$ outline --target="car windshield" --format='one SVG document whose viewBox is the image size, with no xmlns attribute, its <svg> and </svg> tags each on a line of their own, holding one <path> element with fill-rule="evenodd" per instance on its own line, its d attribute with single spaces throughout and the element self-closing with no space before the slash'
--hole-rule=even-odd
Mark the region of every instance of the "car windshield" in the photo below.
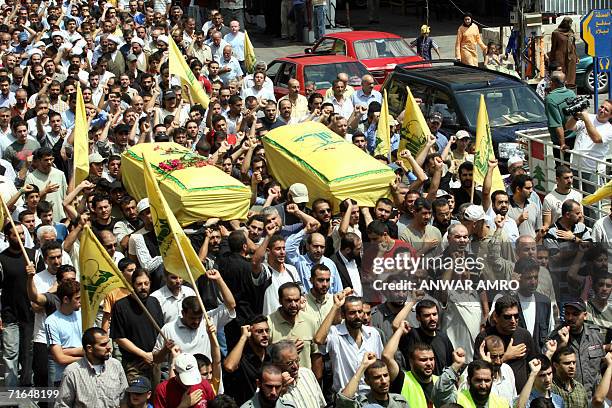
<svg viewBox="0 0 612 408">
<path fill-rule="evenodd" d="M 489 120 L 491 127 L 495 127 L 525 123 L 545 121 L 544 105 L 542 101 L 535 93 L 526 87 L 520 87 L 497 89 L 487 89 L 485 94 L 485 99 Z M 481 91 L 470 91 L 456 94 L 458 105 L 462 107 L 469 125 L 474 127 L 476 123 Z"/>
<path fill-rule="evenodd" d="M 339 63 L 334 63 L 318 65 L 312 65 L 304 67 L 304 82 L 312 81 L 315 82 L 317 89 L 326 89 L 332 87 L 332 83 L 337 77 L 338 73 L 346 73 L 349 77 L 349 85 L 354 86 L 360 86 L 362 76 L 368 74 L 368 72 L 362 64 L 358 62 L 343 62 Z"/>
<path fill-rule="evenodd" d="M 355 42 L 354 45 L 355 52 L 358 59 L 366 59 L 389 58 L 398 57 L 415 56 L 416 54 L 403 39 L 399 38 L 393 39 L 380 39 L 364 40 Z"/>
</svg>

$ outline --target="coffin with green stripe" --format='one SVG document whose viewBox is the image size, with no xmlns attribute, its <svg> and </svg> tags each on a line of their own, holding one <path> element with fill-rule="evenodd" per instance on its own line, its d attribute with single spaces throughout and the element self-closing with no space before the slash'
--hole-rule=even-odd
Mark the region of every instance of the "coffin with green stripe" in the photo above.
<svg viewBox="0 0 612 408">
<path fill-rule="evenodd" d="M 373 206 L 379 197 L 390 197 L 389 183 L 394 180 L 395 174 L 389 167 L 375 159 L 318 122 L 308 122 L 279 127 L 266 134 L 263 139 L 269 171 L 281 184 L 284 189 L 294 183 L 303 183 L 308 187 L 310 204 L 317 198 L 325 198 L 331 201 L 336 212 L 340 202 L 348 198 L 356 200 L 360 206 Z"/>
<path fill-rule="evenodd" d="M 123 153 L 121 171 L 124 185 L 130 194 L 138 200 L 146 197 L 146 188 L 144 183 L 142 155 L 146 155 L 157 176 L 162 193 L 178 220 L 183 226 L 210 218 L 219 218 L 223 220 L 245 219 L 250 206 L 250 190 L 239 181 L 225 173 L 214 165 L 206 165 L 202 167 L 187 166 L 183 169 L 165 172 L 160 169 L 160 163 L 175 159 L 183 162 L 204 160 L 201 156 L 190 154 L 190 150 L 175 143 L 147 143 L 136 145 Z"/>
</svg>

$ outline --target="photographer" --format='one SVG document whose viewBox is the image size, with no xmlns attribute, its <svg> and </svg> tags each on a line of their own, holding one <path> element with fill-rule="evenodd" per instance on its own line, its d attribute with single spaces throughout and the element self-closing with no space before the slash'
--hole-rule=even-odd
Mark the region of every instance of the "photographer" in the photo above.
<svg viewBox="0 0 612 408">
<path fill-rule="evenodd" d="M 597 171 L 598 163 L 594 159 L 605 161 L 608 150 L 609 142 L 612 141 L 612 125 L 608 122 L 612 117 L 612 100 L 605 100 L 598 109 L 597 114 L 590 114 L 588 110 L 584 110 L 569 118 L 565 125 L 565 130 L 576 131 L 575 151 L 588 156 L 589 158 L 576 155 L 572 155 L 572 168 L 582 170 L 582 178 L 591 182 L 582 185 L 582 189 L 587 193 L 592 193 L 596 190 L 597 184 Z"/>
<path fill-rule="evenodd" d="M 557 161 L 561 158 L 561 152 L 572 149 L 574 145 L 574 132 L 565 132 L 565 125 L 568 119 L 562 110 L 567 107 L 569 102 L 576 98 L 576 94 L 571 90 L 565 87 L 565 73 L 557 71 L 551 74 L 550 83 L 551 92 L 545 97 L 545 111 L 552 142 L 556 145 L 560 147 L 561 150 L 553 149 L 554 156 Z M 569 155 L 564 153 L 564 160 L 569 162 Z"/>
</svg>

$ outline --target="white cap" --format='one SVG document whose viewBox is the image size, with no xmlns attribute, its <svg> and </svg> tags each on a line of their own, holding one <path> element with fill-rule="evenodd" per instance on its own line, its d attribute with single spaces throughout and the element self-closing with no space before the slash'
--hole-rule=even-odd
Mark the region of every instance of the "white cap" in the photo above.
<svg viewBox="0 0 612 408">
<path fill-rule="evenodd" d="M 137 209 L 137 213 L 139 214 L 143 211 L 149 208 L 150 208 L 149 200 L 148 198 L 144 198 L 138 202 L 136 209 Z"/>
<path fill-rule="evenodd" d="M 140 38 L 138 37 L 134 37 L 131 39 L 131 43 L 137 43 L 142 47 L 144 47 L 144 41 Z"/>
<path fill-rule="evenodd" d="M 157 41 L 159 41 L 164 42 L 167 46 L 169 43 L 169 41 L 168 36 L 164 35 L 159 35 L 157 39 Z"/>
<path fill-rule="evenodd" d="M 59 36 L 63 38 L 65 41 L 67 38 L 66 34 L 62 31 L 58 30 L 53 32 L 52 33 L 51 37 Z"/>
<path fill-rule="evenodd" d="M 175 362 L 175 369 L 177 373 L 181 383 L 186 386 L 192 386 L 200 383 L 202 379 L 198 366 L 197 361 L 193 355 L 185 353 L 182 353 L 176 357 Z"/>
<path fill-rule="evenodd" d="M 307 203 L 309 200 L 308 189 L 304 184 L 300 183 L 296 183 L 291 185 L 287 193 L 290 194 L 294 203 L 296 204 Z"/>
<path fill-rule="evenodd" d="M 27 53 L 29 57 L 33 56 L 33 55 L 37 54 L 42 56 L 43 55 L 43 51 L 38 48 L 31 48 Z"/>
<path fill-rule="evenodd" d="M 444 190 L 437 190 L 436 194 L 436 198 L 447 197 L 445 196 L 450 196 L 452 195 Z"/>
<path fill-rule="evenodd" d="M 118 45 L 121 44 L 121 40 L 116 36 L 112 34 L 110 34 L 107 36 L 107 40 L 110 41 L 111 41 Z"/>
<path fill-rule="evenodd" d="M 35 43 L 31 46 L 34 48 L 42 48 L 40 47 L 46 48 L 46 44 L 42 41 L 39 41 Z"/>
<path fill-rule="evenodd" d="M 468 221 L 472 221 L 474 222 L 486 219 L 485 213 L 483 207 L 479 205 L 471 205 L 469 206 L 468 206 L 464 213 L 464 219 Z"/>
<path fill-rule="evenodd" d="M 519 156 L 513 156 L 508 159 L 508 161 L 507 166 L 509 170 L 514 165 L 518 163 L 524 164 L 523 163 L 523 159 Z"/>
<path fill-rule="evenodd" d="M 469 132 L 468 132 L 464 130 L 460 130 L 456 132 L 455 137 L 458 139 L 456 140 L 467 138 L 468 138 L 469 140 L 470 136 Z"/>
<path fill-rule="evenodd" d="M 83 53 L 83 48 L 76 46 L 71 50 L 71 55 L 79 55 Z"/>
</svg>

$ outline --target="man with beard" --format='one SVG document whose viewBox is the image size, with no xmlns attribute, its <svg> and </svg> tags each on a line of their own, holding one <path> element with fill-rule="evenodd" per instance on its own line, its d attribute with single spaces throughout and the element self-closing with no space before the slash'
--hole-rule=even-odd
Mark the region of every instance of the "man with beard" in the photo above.
<svg viewBox="0 0 612 408">
<path fill-rule="evenodd" d="M 339 251 L 341 244 L 341 239 L 348 233 L 356 233 L 361 239 L 361 232 L 359 229 L 360 209 L 355 200 L 351 199 L 345 199 L 339 206 L 341 220 L 339 225 L 334 225 L 331 237 L 333 241 L 333 252 Z"/>
<path fill-rule="evenodd" d="M 51 149 L 47 148 L 40 148 L 34 151 L 33 160 L 36 164 L 36 170 L 28 174 L 24 181 L 25 185 L 32 184 L 37 186 L 41 192 L 45 193 L 45 200 L 53 204 L 54 210 L 54 221 L 58 222 L 66 216 L 62 204 L 66 195 L 67 185 L 65 174 L 53 166 L 55 158 Z"/>
<path fill-rule="evenodd" d="M 279 204 L 273 206 L 278 212 L 284 225 L 290 225 L 300 223 L 302 222 L 298 215 L 293 212 L 286 211 L 291 204 L 296 204 L 299 211 L 304 211 L 306 204 L 309 200 L 308 188 L 303 183 L 294 183 L 289 188 L 287 192 L 287 199 L 285 203 Z M 314 209 L 314 202 L 313 207 Z"/>
<path fill-rule="evenodd" d="M 347 232 L 342 238 L 340 242 L 340 249 L 329 258 L 334 262 L 341 280 L 343 288 L 352 288 L 355 295 L 362 296 L 361 269 L 361 259 L 362 241 L 360 236 L 352 232 Z"/>
<path fill-rule="evenodd" d="M 256 381 L 257 386 L 257 390 L 251 399 L 242 404 L 240 408 L 297 408 L 293 403 L 281 397 L 282 390 L 284 385 L 282 370 L 275 365 L 267 362 L 262 368 Z"/>
<path fill-rule="evenodd" d="M 463 15 L 463 23 L 459 28 L 457 32 L 455 48 L 455 59 L 460 61 L 465 64 L 474 66 L 478 66 L 478 55 L 476 47 L 478 45 L 484 54 L 487 48 L 481 38 L 478 26 L 473 24 L 471 12 Z"/>
<path fill-rule="evenodd" d="M 450 207 L 449 202 L 445 197 L 440 197 L 432 202 L 433 218 L 432 225 L 437 228 L 442 236 L 445 235 L 449 227 L 453 224 L 459 221 L 452 219 L 452 211 Z"/>
<path fill-rule="evenodd" d="M 444 368 L 450 366 L 452 362 L 453 345 L 449 339 L 445 332 L 441 331 L 439 327 L 439 307 L 437 303 L 428 299 L 423 299 L 416 304 L 416 318 L 419 322 L 419 326 L 413 329 L 408 333 L 402 337 L 399 343 L 399 348 L 403 355 L 407 360 L 415 344 L 422 343 L 431 346 L 435 357 L 435 365 L 434 374 L 440 375 Z"/>
<path fill-rule="evenodd" d="M 518 299 L 519 313 L 519 326 L 528 330 L 532 336 L 535 346 L 541 349 L 544 347 L 549 334 L 555 326 L 554 311 L 550 299 L 537 291 L 540 266 L 536 260 L 532 258 L 522 258 L 517 261 L 515 265 L 514 274 L 519 276 L 518 281 L 519 287 L 516 295 Z"/>
<path fill-rule="evenodd" d="M 453 355 L 453 365 L 445 369 L 439 380 L 434 387 L 433 398 L 434 406 L 437 407 L 451 403 L 456 403 L 462 407 L 495 408 L 507 408 L 511 406 L 500 397 L 491 392 L 493 377 L 493 370 L 490 363 L 482 360 L 474 360 L 469 364 L 467 378 L 468 387 L 461 390 L 457 388 L 459 378 L 459 374 L 465 364 L 465 352 L 461 349 L 457 349 Z"/>
<path fill-rule="evenodd" d="M 300 307 L 301 301 L 301 295 L 300 288 L 295 282 L 286 282 L 279 287 L 278 292 L 280 307 L 268 316 L 270 329 L 270 344 L 285 339 L 290 339 L 294 341 L 300 353 L 300 366 L 312 369 L 316 372 L 321 373 L 322 365 L 322 359 L 317 346 L 313 340 L 314 335 L 317 327 L 314 318 L 310 315 L 303 312 Z"/>
<path fill-rule="evenodd" d="M 183 284 L 184 282 L 180 276 L 165 271 L 165 285 L 150 294 L 150 295 L 158 300 L 164 316 L 164 323 L 167 323 L 181 315 L 181 305 L 184 299 L 191 296 L 195 296 L 194 290 L 190 287 Z"/>
<path fill-rule="evenodd" d="M 139 376 L 144 376 L 150 379 L 153 384 L 158 384 L 160 377 L 159 367 L 153 361 L 153 350 L 157 336 L 157 331 L 151 322 L 145 315 L 139 304 L 131 295 L 118 301 L 112 309 L 110 330 L 113 340 L 118 344 L 122 357 L 122 363 L 129 381 Z M 158 300 L 150 296 L 151 279 L 148 272 L 143 269 L 137 269 L 133 272 L 131 282 L 137 296 L 145 306 L 159 327 L 163 326 L 164 322 L 163 313 Z"/>
<path fill-rule="evenodd" d="M 430 226 L 432 208 L 431 203 L 424 198 L 419 197 L 415 200 L 414 207 L 414 217 L 403 231 L 400 237 L 401 240 L 410 244 L 416 249 L 419 256 L 424 257 L 435 257 L 441 253 L 441 246 L 439 245 L 442 240 L 441 232 L 431 225 Z"/>
<path fill-rule="evenodd" d="M 393 203 L 389 198 L 378 198 L 372 213 L 370 207 L 362 207 L 361 209 L 363 217 L 363 225 L 362 234 L 364 242 L 369 242 L 370 240 L 368 234 L 363 234 L 364 231 L 367 231 L 367 227 L 375 220 L 378 220 L 384 223 L 387 227 L 389 236 L 393 239 L 398 240 L 398 225 L 394 222 L 390 220 L 391 214 L 393 210 Z M 412 212 L 415 211 L 411 207 Z M 361 221 L 360 223 L 360 229 L 361 227 Z M 412 207 L 414 203 L 412 203 Z"/>
<path fill-rule="evenodd" d="M 318 408 L 327 406 L 317 379 L 312 370 L 305 367 L 301 367 L 297 348 L 295 342 L 288 340 L 282 340 L 271 346 L 270 351 L 271 363 L 274 364 L 283 371 L 283 379 L 285 388 L 282 394 L 283 398 L 291 402 L 298 408 Z"/>
<path fill-rule="evenodd" d="M 331 271 L 325 264 L 316 264 L 312 267 L 310 277 L 311 289 L 305 294 L 306 301 L 306 305 L 303 312 L 312 316 L 317 323 L 316 327 L 319 327 L 333 306 L 333 295 L 329 293 L 331 278 Z"/>
<path fill-rule="evenodd" d="M 562 354 L 560 358 L 557 353 L 564 349 L 568 349 L 573 356 L 573 365 L 571 378 L 566 370 L 561 381 L 565 384 L 574 378 L 583 385 L 590 400 L 595 387 L 601 380 L 600 363 L 605 354 L 602 338 L 597 327 L 584 322 L 587 315 L 585 302 L 579 298 L 565 303 L 564 308 L 564 324 L 553 331 L 550 338 L 556 340 L 559 348 L 553 357 L 553 361 L 555 368 L 555 375 L 561 365 L 565 371 L 567 363 L 560 363 L 559 358 L 566 359 L 566 355 Z M 564 394 L 559 393 L 565 398 Z"/>
<path fill-rule="evenodd" d="M 519 231 L 515 220 L 507 216 L 509 208 L 509 195 L 503 190 L 497 190 L 491 194 L 490 203 L 487 210 L 485 207 L 487 224 L 492 231 L 496 231 L 498 223 L 503 224 L 502 229 L 510 241 L 514 244 L 519 236 Z M 484 199 L 483 198 L 483 202 L 489 201 Z"/>
<path fill-rule="evenodd" d="M 576 379 L 578 367 L 576 354 L 570 347 L 562 347 L 555 352 L 552 358 L 554 373 L 552 391 L 563 398 L 565 408 L 578 408 L 589 407 L 588 403 L 591 399 L 587 389 Z M 595 373 L 599 374 L 599 370 L 600 358 L 593 358 L 597 363 L 598 367 Z"/>
<path fill-rule="evenodd" d="M 57 407 L 74 407 L 78 408 L 91 406 L 94 401 L 105 402 L 112 405 L 119 406 L 121 397 L 128 387 L 127 379 L 120 362 L 110 356 L 112 348 L 106 331 L 96 327 L 88 328 L 82 335 L 82 344 L 85 356 L 71 364 L 65 369 L 56 402 Z"/>
<path fill-rule="evenodd" d="M 481 358 L 480 351 L 480 346 L 487 336 L 495 335 L 501 338 L 506 350 L 504 359 L 512 369 L 515 375 L 515 379 L 516 389 L 521 389 L 527 380 L 528 372 L 528 362 L 534 357 L 536 350 L 533 340 L 529 332 L 525 329 L 519 326 L 520 317 L 519 308 L 519 302 L 513 297 L 509 295 L 505 295 L 496 300 L 492 317 L 494 325 L 489 326 L 477 336 L 474 347 L 475 353 L 475 358 Z"/>
<path fill-rule="evenodd" d="M 306 254 L 300 254 L 300 246 L 306 234 L 306 227 L 291 236 L 286 240 L 286 254 L 288 263 L 294 266 L 297 270 L 305 292 L 308 292 L 311 288 L 311 284 L 310 280 L 312 267 L 319 264 L 325 265 L 331 271 L 331 283 L 330 289 L 331 293 L 338 293 L 343 289 L 341 280 L 337 269 L 333 261 L 324 255 L 326 244 L 326 239 L 321 233 L 315 232 L 309 233 L 305 240 L 305 244 Z"/>
<path fill-rule="evenodd" d="M 378 359 L 375 353 L 367 352 L 364 355 L 355 373 L 345 387 L 337 395 L 336 406 L 339 408 L 358 408 L 366 406 L 384 406 L 388 408 L 404 408 L 416 406 L 417 405 L 409 405 L 403 396 L 395 393 L 390 393 L 390 374 L 386 364 L 382 361 Z M 369 392 L 366 394 L 358 393 L 361 382 L 364 381 L 369 387 Z"/>
<path fill-rule="evenodd" d="M 538 398 L 544 398 L 552 403 L 554 408 L 564 408 L 564 400 L 560 395 L 552 391 L 553 377 L 553 373 L 552 364 L 549 358 L 542 354 L 537 356 L 529 362 L 530 370 L 529 378 L 525 386 L 521 392 L 516 407 L 523 407 L 530 408 L 532 401 Z"/>
<path fill-rule="evenodd" d="M 511 406 L 517 395 L 517 390 L 515 384 L 515 379 L 514 374 L 509 365 L 503 362 L 505 348 L 502 339 L 497 336 L 493 335 L 485 338 L 480 347 L 480 354 L 483 360 L 491 364 L 493 374 L 491 391 L 508 402 Z"/>
<path fill-rule="evenodd" d="M 258 374 L 265 362 L 269 361 L 270 356 L 267 350 L 269 343 L 269 339 L 270 331 L 267 318 L 262 315 L 256 315 L 248 321 L 249 324 L 241 327 L 241 336 L 235 347 L 230 351 L 223 363 L 224 373 L 224 382 L 225 392 L 229 395 L 233 397 L 237 404 L 241 405 L 249 399 L 256 391 Z"/>
<path fill-rule="evenodd" d="M 602 338 L 608 343 L 612 333 L 612 308 L 608 304 L 609 299 L 612 291 L 612 277 L 606 269 L 594 272 L 591 277 L 592 281 L 593 295 L 588 301 L 587 306 L 587 322 L 598 327 Z"/>
<path fill-rule="evenodd" d="M 470 162 L 466 161 L 460 165 L 458 170 L 459 180 L 462 185 L 458 188 L 450 189 L 455 199 L 454 215 L 457 213 L 462 204 L 471 202 L 470 200 L 472 189 L 474 165 Z M 482 196 L 480 191 L 474 190 L 473 204 L 478 205 L 482 204 Z"/>
<path fill-rule="evenodd" d="M 123 218 L 115 223 L 113 230 L 113 234 L 116 236 L 119 243 L 124 252 L 128 249 L 128 246 L 130 235 L 142 227 L 142 222 L 140 219 L 136 210 L 137 204 L 136 200 L 130 196 L 125 196 L 120 200 L 119 205 Z"/>
<path fill-rule="evenodd" d="M 141 267 L 146 270 L 152 279 L 151 283 L 153 290 L 157 290 L 161 285 L 164 270 L 163 263 L 156 237 L 148 198 L 145 198 L 138 202 L 136 209 L 138 216 L 143 223 L 143 227 L 129 236 L 128 251 L 130 258 L 138 262 Z"/>
<path fill-rule="evenodd" d="M 542 226 L 541 207 L 539 208 L 529 199 L 533 194 L 533 181 L 531 177 L 527 175 L 518 175 L 513 181 L 511 185 L 512 195 L 510 202 L 510 208 L 508 211 L 507 216 L 515 220 L 521 235 L 529 235 L 533 237 L 538 241 L 540 237 L 545 231 L 540 230 Z"/>
<path fill-rule="evenodd" d="M 319 328 L 315 335 L 314 340 L 319 345 L 325 344 L 331 360 L 333 371 L 333 389 L 337 392 L 343 389 L 357 372 L 361 360 L 366 353 L 372 353 L 377 357 L 381 356 L 383 347 L 380 335 L 375 327 L 363 326 L 363 302 L 361 298 L 354 296 L 350 296 L 350 290 L 334 295 L 334 305 Z M 360 394 L 369 390 L 369 386 L 361 379 L 361 374 L 358 378 Z M 345 322 L 332 326 L 339 310 L 340 310 Z"/>
</svg>

